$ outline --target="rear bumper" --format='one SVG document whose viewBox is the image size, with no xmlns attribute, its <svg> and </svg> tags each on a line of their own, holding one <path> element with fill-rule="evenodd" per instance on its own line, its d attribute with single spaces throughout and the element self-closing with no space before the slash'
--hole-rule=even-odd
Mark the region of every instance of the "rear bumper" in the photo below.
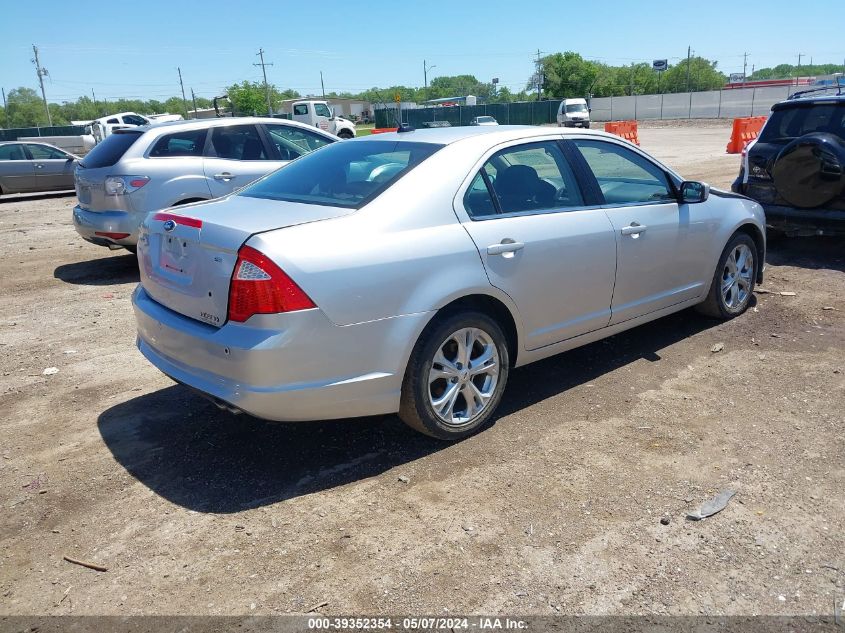
<svg viewBox="0 0 845 633">
<path fill-rule="evenodd" d="M 559 126 L 566 127 L 577 127 L 590 128 L 590 120 L 559 120 Z"/>
<path fill-rule="evenodd" d="M 84 209 L 77 205 L 73 210 L 73 224 L 78 234 L 87 241 L 102 246 L 132 246 L 137 245 L 139 229 L 140 224 L 146 216 L 145 212 L 140 213 L 120 210 L 113 210 L 94 212 Z M 113 239 L 96 233 L 127 233 L 128 237 L 121 239 Z"/>
<path fill-rule="evenodd" d="M 132 298 L 138 328 L 137 347 L 151 363 L 168 376 L 211 397 L 219 405 L 269 420 L 290 421 L 334 419 L 398 412 L 402 381 L 410 349 L 430 316 L 426 313 L 403 316 L 350 326 L 335 326 L 317 309 L 278 315 L 265 315 L 260 328 L 250 324 L 256 317 L 244 324 L 232 323 L 216 328 L 176 313 L 157 303 L 139 285 Z"/>
<path fill-rule="evenodd" d="M 766 218 L 766 225 L 774 230 L 783 232 L 789 235 L 840 235 L 845 234 L 845 210 L 820 208 L 810 209 L 804 209 L 768 203 L 755 200 L 763 207 Z M 732 192 L 748 195 L 749 187 L 743 183 L 741 175 L 733 183 L 731 187 Z"/>
</svg>

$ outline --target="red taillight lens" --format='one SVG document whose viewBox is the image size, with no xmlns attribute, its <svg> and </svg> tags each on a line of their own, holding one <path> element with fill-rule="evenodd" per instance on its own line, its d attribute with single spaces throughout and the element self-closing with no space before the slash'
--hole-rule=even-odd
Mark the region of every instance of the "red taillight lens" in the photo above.
<svg viewBox="0 0 845 633">
<path fill-rule="evenodd" d="M 175 221 L 174 223 L 195 228 L 202 228 L 202 220 L 199 219 L 168 212 L 158 212 L 153 215 L 153 220 L 165 222 L 169 220 Z"/>
<path fill-rule="evenodd" d="M 129 237 L 130 233 L 107 232 L 95 231 L 95 235 L 109 238 L 115 240 L 120 240 Z"/>
<path fill-rule="evenodd" d="M 149 177 L 132 177 L 129 181 L 129 186 L 136 189 L 142 187 L 148 183 L 150 179 Z"/>
<path fill-rule="evenodd" d="M 229 321 L 243 322 L 255 314 L 270 314 L 309 309 L 316 307 L 306 293 L 272 261 L 259 251 L 249 246 L 243 246 L 239 251 L 230 286 L 228 314 Z"/>
</svg>

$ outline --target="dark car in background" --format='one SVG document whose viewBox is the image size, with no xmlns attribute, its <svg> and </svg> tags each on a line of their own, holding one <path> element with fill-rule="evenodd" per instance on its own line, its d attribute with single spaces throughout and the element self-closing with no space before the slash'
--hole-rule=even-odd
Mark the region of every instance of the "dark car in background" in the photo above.
<svg viewBox="0 0 845 633">
<path fill-rule="evenodd" d="M 792 98 L 774 105 L 770 116 L 757 139 L 745 148 L 738 178 L 733 182 L 732 191 L 751 197 L 764 207 L 767 226 L 771 230 L 793 236 L 845 234 L 845 94 L 821 94 L 817 89 L 794 94 Z"/>
</svg>

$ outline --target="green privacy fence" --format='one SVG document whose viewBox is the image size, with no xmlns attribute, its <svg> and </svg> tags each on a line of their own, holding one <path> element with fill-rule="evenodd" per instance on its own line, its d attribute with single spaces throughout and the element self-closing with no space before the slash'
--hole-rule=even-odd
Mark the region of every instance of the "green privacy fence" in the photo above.
<svg viewBox="0 0 845 633">
<path fill-rule="evenodd" d="M 560 100 L 520 102 L 498 104 L 488 104 L 472 106 L 429 107 L 402 110 L 402 122 L 410 124 L 413 128 L 423 128 L 425 123 L 437 121 L 448 121 L 451 126 L 462 126 L 469 125 L 472 119 L 478 116 L 493 116 L 501 125 L 540 125 L 555 122 Z M 375 110 L 375 124 L 376 128 L 397 127 L 397 110 L 393 108 Z"/>
<path fill-rule="evenodd" d="M 0 141 L 13 141 L 19 138 L 24 137 L 57 136 L 74 136 L 84 134 L 84 126 L 62 126 L 42 127 L 22 128 L 0 129 Z"/>
</svg>

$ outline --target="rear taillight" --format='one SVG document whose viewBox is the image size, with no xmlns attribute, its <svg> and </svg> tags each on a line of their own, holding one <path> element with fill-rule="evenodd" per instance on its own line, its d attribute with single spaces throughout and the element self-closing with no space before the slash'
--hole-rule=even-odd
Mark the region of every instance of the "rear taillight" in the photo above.
<svg viewBox="0 0 845 633">
<path fill-rule="evenodd" d="M 310 309 L 317 307 L 304 291 L 274 263 L 260 251 L 248 246 L 243 246 L 239 251 L 231 282 L 229 296 L 228 318 L 232 321 L 243 322 L 255 314 L 271 314 Z"/>
<path fill-rule="evenodd" d="M 153 215 L 153 220 L 162 222 L 173 221 L 175 224 L 187 226 L 194 228 L 202 228 L 202 220 L 169 212 L 158 212 Z"/>
<path fill-rule="evenodd" d="M 146 185 L 151 179 L 147 176 L 109 176 L 105 179 L 104 186 L 105 193 L 109 195 L 122 195 L 129 194 Z"/>
</svg>

